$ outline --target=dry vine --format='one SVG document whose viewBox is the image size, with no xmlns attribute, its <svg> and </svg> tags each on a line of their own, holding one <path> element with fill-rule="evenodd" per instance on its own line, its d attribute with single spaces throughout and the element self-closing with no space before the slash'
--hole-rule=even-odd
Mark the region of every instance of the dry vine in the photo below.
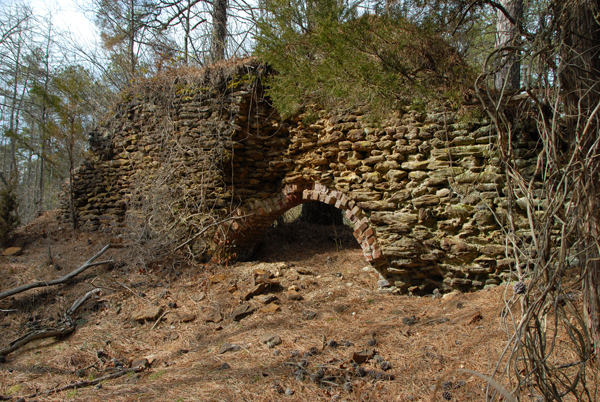
<svg viewBox="0 0 600 402">
<path fill-rule="evenodd" d="M 237 206 L 233 190 L 225 206 L 222 201 L 215 200 L 215 191 L 231 188 L 223 174 L 225 165 L 232 160 L 232 149 L 228 148 L 234 129 L 231 123 L 232 116 L 237 110 L 230 110 L 228 89 L 240 73 L 235 68 L 230 71 L 225 66 L 221 72 L 185 72 L 174 75 L 166 74 L 155 79 L 160 80 L 160 91 L 151 92 L 155 89 L 143 88 L 137 90 L 149 97 L 146 101 L 159 105 L 161 112 L 153 140 L 162 145 L 159 165 L 154 169 L 142 168 L 136 174 L 127 209 L 126 224 L 130 242 L 138 247 L 132 247 L 132 260 L 146 269 L 151 262 L 171 260 L 173 266 L 177 265 L 178 257 L 190 259 L 215 253 L 207 248 L 211 245 L 204 237 L 213 237 L 219 226 L 226 222 L 244 217 L 232 216 L 229 211 L 234 211 Z M 207 119 L 199 118 L 198 125 L 202 138 L 208 138 L 211 146 L 190 145 L 189 140 L 177 130 L 177 115 L 181 99 L 175 99 L 187 90 L 197 91 L 202 86 L 203 95 L 195 95 L 212 115 Z"/>
<path fill-rule="evenodd" d="M 517 398 L 530 395 L 539 400 L 558 401 L 569 400 L 598 401 L 598 371 L 596 351 L 600 348 L 596 324 L 590 314 L 598 300 L 597 268 L 600 245 L 597 231 L 599 219 L 598 181 L 600 170 L 600 119 L 598 115 L 600 95 L 597 67 L 570 37 L 577 29 L 573 15 L 574 2 L 557 3 L 551 2 L 548 10 L 555 16 L 539 35 L 523 34 L 524 41 L 497 50 L 488 60 L 488 72 L 478 79 L 479 97 L 496 126 L 498 133 L 498 150 L 506 172 L 506 192 L 509 200 L 503 221 L 508 255 L 514 259 L 514 288 L 505 292 L 504 327 L 510 340 L 491 377 L 509 387 Z M 523 91 L 485 90 L 507 53 L 513 54 L 512 62 L 520 61 L 526 72 Z M 535 171 L 525 171 L 520 168 L 524 159 L 535 161 Z M 487 400 L 499 400 L 499 394 L 490 389 Z M 573 68 L 579 70 L 577 79 L 572 78 Z M 574 95 L 578 97 L 578 102 L 571 102 Z"/>
</svg>

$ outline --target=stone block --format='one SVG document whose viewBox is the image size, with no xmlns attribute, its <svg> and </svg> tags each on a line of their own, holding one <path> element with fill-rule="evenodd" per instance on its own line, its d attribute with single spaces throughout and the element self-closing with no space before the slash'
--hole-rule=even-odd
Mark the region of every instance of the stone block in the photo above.
<svg viewBox="0 0 600 402">
<path fill-rule="evenodd" d="M 357 141 L 361 141 L 365 139 L 366 135 L 365 130 L 361 129 L 353 129 L 348 131 L 347 136 L 346 136 L 349 141 L 353 141 L 353 142 Z"/>
<path fill-rule="evenodd" d="M 359 206 L 364 210 L 384 211 L 388 211 L 397 209 L 397 204 L 392 202 L 386 201 L 370 201 L 372 202 L 366 201 L 368 202 L 359 202 Z"/>
<path fill-rule="evenodd" d="M 412 200 L 412 203 L 415 208 L 420 208 L 438 205 L 440 203 L 440 199 L 439 197 L 435 195 L 429 194 L 430 195 L 425 195 L 418 198 Z"/>
<path fill-rule="evenodd" d="M 358 141 L 353 143 L 352 148 L 354 151 L 363 152 L 369 152 L 376 148 L 376 144 L 370 141 Z"/>
<path fill-rule="evenodd" d="M 404 178 L 408 176 L 408 172 L 407 172 L 403 170 L 390 170 L 386 173 L 385 177 L 389 180 L 394 182 L 398 182 Z"/>
</svg>

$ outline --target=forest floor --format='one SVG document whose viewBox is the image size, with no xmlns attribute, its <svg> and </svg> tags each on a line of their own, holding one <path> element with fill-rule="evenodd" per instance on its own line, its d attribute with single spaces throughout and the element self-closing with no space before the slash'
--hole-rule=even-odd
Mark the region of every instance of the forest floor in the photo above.
<svg viewBox="0 0 600 402">
<path fill-rule="evenodd" d="M 77 328 L 69 337 L 37 340 L 7 355 L 0 367 L 0 400 L 54 401 L 485 401 L 486 383 L 465 369 L 487 374 L 493 372 L 509 337 L 501 311 L 512 295 L 512 285 L 471 293 L 454 293 L 439 297 L 418 297 L 381 293 L 377 288 L 378 274 L 368 267 L 350 230 L 297 223 L 274 228 L 266 237 L 254 260 L 232 266 L 157 264 L 142 269 L 129 263 L 135 256 L 126 248 L 110 249 L 98 260 L 113 259 L 115 264 L 92 267 L 66 284 L 31 290 L 0 301 L 0 349 L 33 329 L 52 328 L 76 299 L 95 287 L 103 289 L 100 298 L 87 301 L 76 313 Z M 55 212 L 48 212 L 18 231 L 14 245 L 23 248 L 20 255 L 0 256 L 0 292 L 30 282 L 58 278 L 80 266 L 106 244 L 119 241 L 104 234 L 75 232 L 57 221 Z M 95 383 L 95 379 L 127 369 L 135 361 L 145 369 Z M 252 314 L 232 319 L 232 314 L 241 305 Z M 81 386 L 59 392 L 46 392 L 78 381 Z"/>
</svg>

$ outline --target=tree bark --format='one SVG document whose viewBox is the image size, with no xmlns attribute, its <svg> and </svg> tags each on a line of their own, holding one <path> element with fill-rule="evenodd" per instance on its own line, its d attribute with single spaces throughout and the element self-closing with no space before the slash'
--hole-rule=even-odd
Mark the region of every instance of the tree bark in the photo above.
<svg viewBox="0 0 600 402">
<path fill-rule="evenodd" d="M 497 17 L 495 46 L 497 50 L 503 47 L 513 45 L 518 33 L 518 24 L 522 19 L 522 0 L 500 0 L 499 2 L 513 19 L 517 24 L 510 21 L 509 17 L 500 9 L 496 11 Z M 495 88 L 498 92 L 504 89 L 511 90 L 516 90 L 520 88 L 520 64 L 517 58 L 517 53 L 511 51 L 505 56 L 499 58 L 494 83 Z"/>
<path fill-rule="evenodd" d="M 228 5 L 227 0 L 214 0 L 213 11 L 212 15 L 213 21 L 213 31 L 211 41 L 211 52 L 210 50 L 211 61 L 214 62 L 225 59 L 225 48 L 227 32 L 227 13 Z"/>
</svg>

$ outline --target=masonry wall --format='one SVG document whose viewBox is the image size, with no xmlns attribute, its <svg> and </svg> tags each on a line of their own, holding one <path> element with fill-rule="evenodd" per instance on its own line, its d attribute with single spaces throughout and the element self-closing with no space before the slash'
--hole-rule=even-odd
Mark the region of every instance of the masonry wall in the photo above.
<svg viewBox="0 0 600 402">
<path fill-rule="evenodd" d="M 408 108 L 375 125 L 359 111 L 305 114 L 283 121 L 264 96 L 262 82 L 267 70 L 256 61 L 246 60 L 232 67 L 183 74 L 172 78 L 169 85 L 148 83 L 125 97 L 114 113 L 91 137 L 93 155 L 79 170 L 75 187 L 75 206 L 83 230 L 124 231 L 128 215 L 135 209 L 141 193 L 162 188 L 175 202 L 177 211 L 192 216 L 200 228 L 216 216 L 228 221 L 205 232 L 195 250 L 202 254 L 247 259 L 273 221 L 288 209 L 315 199 L 341 208 L 354 225 L 354 233 L 368 261 L 400 289 L 413 291 L 437 288 L 479 288 L 505 280 L 512 260 L 505 252 L 502 224 L 506 221 L 507 200 L 504 191 L 504 174 L 496 152 L 494 131 L 488 119 L 472 117 L 478 113 L 434 108 L 427 111 Z M 535 142 L 521 139 L 516 157 L 525 177 L 533 175 L 536 159 Z M 517 227 L 527 230 L 527 221 L 516 219 Z"/>
</svg>

